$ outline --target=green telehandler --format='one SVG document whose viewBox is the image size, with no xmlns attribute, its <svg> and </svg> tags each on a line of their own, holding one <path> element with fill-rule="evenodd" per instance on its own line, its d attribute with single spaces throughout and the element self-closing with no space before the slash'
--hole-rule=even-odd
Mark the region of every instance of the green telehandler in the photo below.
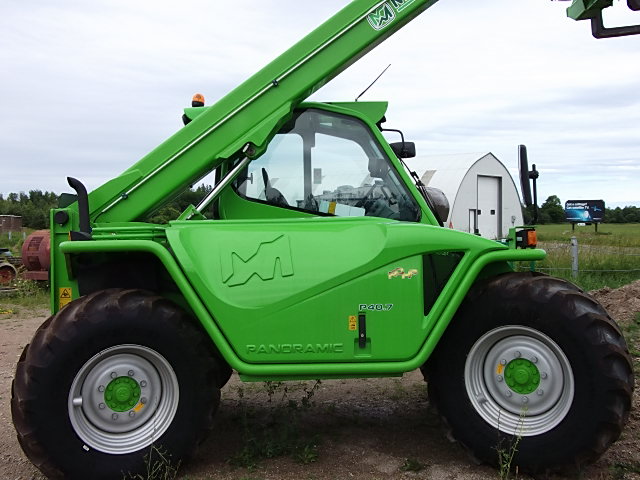
<svg viewBox="0 0 640 480">
<path fill-rule="evenodd" d="M 483 461 L 495 463 L 495 434 L 522 436 L 514 462 L 527 471 L 578 468 L 598 458 L 619 436 L 629 415 L 634 383 L 631 357 L 619 328 L 597 302 L 569 282 L 532 272 L 515 272 L 515 263 L 542 260 L 546 252 L 535 248 L 534 228 L 515 228 L 503 243 L 444 228 L 448 205 L 439 191 L 427 189 L 401 162 L 416 153 L 411 142 L 388 143 L 383 136 L 386 102 L 315 103 L 304 101 L 316 90 L 436 2 L 436 0 L 356 0 L 215 104 L 206 108 L 199 97 L 184 113 L 186 126 L 120 175 L 88 194 L 80 180 L 68 179 L 76 195 L 62 195 L 59 207 L 51 212 L 51 315 L 21 354 L 12 388 L 11 410 L 19 442 L 28 458 L 49 478 L 112 479 L 144 471 L 144 456 L 152 445 L 161 446 L 176 462 L 186 458 L 211 429 L 221 390 L 235 369 L 243 381 L 259 381 L 397 376 L 420 367 L 428 381 L 429 397 L 450 426 L 453 436 Z M 210 194 L 164 226 L 143 221 L 156 209 L 213 171 L 216 179 Z M 568 10 L 572 18 L 591 19 L 595 34 L 606 36 L 640 33 L 637 26 L 613 33 L 602 26 L 600 13 L 612 0 L 575 0 Z M 526 164 L 522 183 L 530 185 Z"/>
</svg>

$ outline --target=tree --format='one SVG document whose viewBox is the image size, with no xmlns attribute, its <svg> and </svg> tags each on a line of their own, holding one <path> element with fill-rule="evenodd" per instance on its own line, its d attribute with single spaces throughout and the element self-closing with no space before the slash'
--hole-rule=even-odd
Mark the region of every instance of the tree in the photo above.
<svg viewBox="0 0 640 480">
<path fill-rule="evenodd" d="M 540 216 L 542 221 L 543 216 L 548 219 L 548 223 L 561 223 L 565 221 L 565 213 L 560 198 L 555 195 L 550 195 L 545 201 L 540 208 Z"/>
</svg>

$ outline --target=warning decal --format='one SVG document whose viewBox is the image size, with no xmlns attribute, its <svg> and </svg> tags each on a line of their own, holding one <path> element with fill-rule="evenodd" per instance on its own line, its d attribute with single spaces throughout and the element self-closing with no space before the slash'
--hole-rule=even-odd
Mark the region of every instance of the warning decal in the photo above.
<svg viewBox="0 0 640 480">
<path fill-rule="evenodd" d="M 73 296 L 72 288 L 68 287 L 64 287 L 59 289 L 59 308 L 62 308 L 72 301 L 72 294 Z"/>
<path fill-rule="evenodd" d="M 353 316 L 349 316 L 349 318 L 348 327 L 349 331 L 355 331 L 357 328 L 357 317 L 352 315 Z"/>
</svg>

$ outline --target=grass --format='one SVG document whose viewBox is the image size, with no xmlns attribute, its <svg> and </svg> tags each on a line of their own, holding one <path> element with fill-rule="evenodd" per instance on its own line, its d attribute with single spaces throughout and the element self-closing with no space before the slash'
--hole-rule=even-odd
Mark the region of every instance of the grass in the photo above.
<svg viewBox="0 0 640 480">
<path fill-rule="evenodd" d="M 128 474 L 123 477 L 123 480 L 176 480 L 180 466 L 180 462 L 174 465 L 171 459 L 171 455 L 166 452 L 163 448 L 152 445 L 148 454 L 144 456 L 144 461 L 146 470 L 144 474 Z"/>
<path fill-rule="evenodd" d="M 19 313 L 20 309 L 32 310 L 38 308 L 47 308 L 49 305 L 49 298 L 48 285 L 42 285 L 38 282 L 21 279 L 17 279 L 12 286 L 14 289 L 10 291 L 4 292 L 0 298 L 0 312 L 9 313 Z"/>
<path fill-rule="evenodd" d="M 610 468 L 613 480 L 624 480 L 628 478 L 627 473 L 631 473 L 640 474 L 640 464 L 634 463 L 629 463 L 617 462 Z"/>
<path fill-rule="evenodd" d="M 514 458 L 518 450 L 518 447 L 522 439 L 523 430 L 526 413 L 526 409 L 523 409 L 520 414 L 519 424 L 514 432 L 513 436 L 505 437 L 498 429 L 498 441 L 495 448 L 498 456 L 498 473 L 500 480 L 509 480 L 511 477 L 511 472 L 515 470 L 515 479 L 517 480 L 519 472 L 518 466 L 513 464 Z"/>
<path fill-rule="evenodd" d="M 232 465 L 245 468 L 251 471 L 255 470 L 262 459 L 289 456 L 299 463 L 306 464 L 315 462 L 318 458 L 318 449 L 319 439 L 317 434 L 307 434 L 301 427 L 301 419 L 307 415 L 314 404 L 312 398 L 322 382 L 318 379 L 310 388 L 305 383 L 301 390 L 296 391 L 295 386 L 281 382 L 264 382 L 259 393 L 266 394 L 268 403 L 274 405 L 263 418 L 258 417 L 253 409 L 244 403 L 244 387 L 238 387 L 238 395 L 240 403 L 237 420 L 243 433 L 243 442 L 241 448 L 227 461 Z M 293 398 L 297 392 L 300 398 Z"/>
<path fill-rule="evenodd" d="M 423 464 L 417 460 L 413 458 L 406 458 L 402 466 L 400 466 L 400 470 L 404 472 L 418 472 L 424 469 L 426 465 Z"/>
<path fill-rule="evenodd" d="M 553 225 L 544 225 L 537 227 L 539 246 L 547 251 L 548 258 L 536 264 L 536 269 L 554 276 L 564 278 L 576 284 L 587 291 L 604 287 L 616 288 L 640 279 L 640 224 L 602 224 L 596 234 L 594 226 L 578 227 L 573 232 L 570 224 L 557 224 Z M 577 238 L 579 248 L 578 255 L 578 276 L 574 277 L 571 270 L 572 262 L 570 241 L 573 235 Z M 529 265 L 520 264 L 520 269 L 528 269 Z"/>
<path fill-rule="evenodd" d="M 4 312 L 11 309 L 13 314 L 18 312 L 18 307 L 22 307 L 27 309 L 42 308 L 46 308 L 49 303 L 48 285 L 28 280 L 22 279 L 19 270 L 17 279 L 5 290 L 0 291 L 0 312 Z M 31 229 L 24 229 L 23 233 L 12 232 L 10 239 L 8 233 L 0 234 L 0 248 L 9 248 L 14 256 L 20 256 L 23 242 L 25 237 L 29 235 L 33 230 Z"/>
<path fill-rule="evenodd" d="M 540 225 L 536 226 L 539 242 L 569 242 L 572 236 L 576 236 L 579 243 L 583 243 L 591 245 L 599 245 L 640 248 L 640 224 L 602 224 L 598 226 L 598 231 L 596 234 L 594 225 L 582 227 L 577 226 L 572 230 L 571 224 L 565 223 L 561 224 L 554 224 Z"/>
</svg>

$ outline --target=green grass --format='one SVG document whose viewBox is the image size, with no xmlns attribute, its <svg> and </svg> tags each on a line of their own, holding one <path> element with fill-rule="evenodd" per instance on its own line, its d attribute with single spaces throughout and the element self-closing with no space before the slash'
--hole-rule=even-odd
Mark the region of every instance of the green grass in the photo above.
<svg viewBox="0 0 640 480">
<path fill-rule="evenodd" d="M 174 464 L 169 453 L 162 447 L 152 445 L 149 450 L 149 453 L 144 456 L 145 470 L 144 474 L 127 474 L 123 476 L 123 480 L 173 480 L 177 478 L 178 473 L 180 466 L 180 462 Z"/>
<path fill-rule="evenodd" d="M 17 313 L 22 308 L 30 310 L 40 308 L 47 308 L 49 305 L 49 296 L 48 285 L 29 280 L 19 279 L 13 283 L 14 290 L 7 292 L 2 292 L 2 296 L 0 296 L 0 311 L 8 310 L 12 310 L 13 313 Z"/>
<path fill-rule="evenodd" d="M 264 382 L 257 393 L 266 395 L 266 402 L 272 406 L 264 416 L 260 416 L 244 402 L 244 386 L 238 387 L 239 404 L 237 421 L 243 433 L 243 446 L 227 461 L 232 465 L 253 471 L 257 468 L 260 460 L 289 455 L 296 463 L 307 464 L 317 461 L 319 438 L 316 432 L 305 432 L 301 425 L 301 419 L 307 416 L 314 403 L 312 398 L 322 383 L 318 379 L 310 388 L 304 381 L 298 389 L 295 384 L 279 382 Z"/>
<path fill-rule="evenodd" d="M 616 288 L 640 279 L 640 224 L 601 224 L 596 234 L 594 226 L 577 227 L 573 232 L 570 224 L 557 224 L 553 225 L 544 225 L 537 227 L 539 246 L 547 251 L 548 258 L 536 264 L 536 269 L 545 273 L 571 281 L 585 290 L 591 290 L 605 287 Z M 579 269 L 578 275 L 574 278 L 571 270 L 572 262 L 570 241 L 573 235 L 577 238 L 579 249 L 578 257 Z M 529 265 L 521 264 L 518 269 L 528 269 Z"/>
<path fill-rule="evenodd" d="M 400 470 L 404 472 L 418 472 L 424 469 L 426 465 L 413 458 L 406 458 L 404 462 L 400 467 Z"/>
<path fill-rule="evenodd" d="M 536 228 L 539 242 L 569 242 L 572 236 L 576 236 L 579 243 L 591 245 L 597 245 L 621 247 L 629 247 L 640 248 L 640 224 L 602 224 L 598 226 L 598 231 L 596 234 L 594 225 L 581 227 L 576 226 L 574 231 L 569 223 L 556 224 L 538 225 Z"/>
</svg>

